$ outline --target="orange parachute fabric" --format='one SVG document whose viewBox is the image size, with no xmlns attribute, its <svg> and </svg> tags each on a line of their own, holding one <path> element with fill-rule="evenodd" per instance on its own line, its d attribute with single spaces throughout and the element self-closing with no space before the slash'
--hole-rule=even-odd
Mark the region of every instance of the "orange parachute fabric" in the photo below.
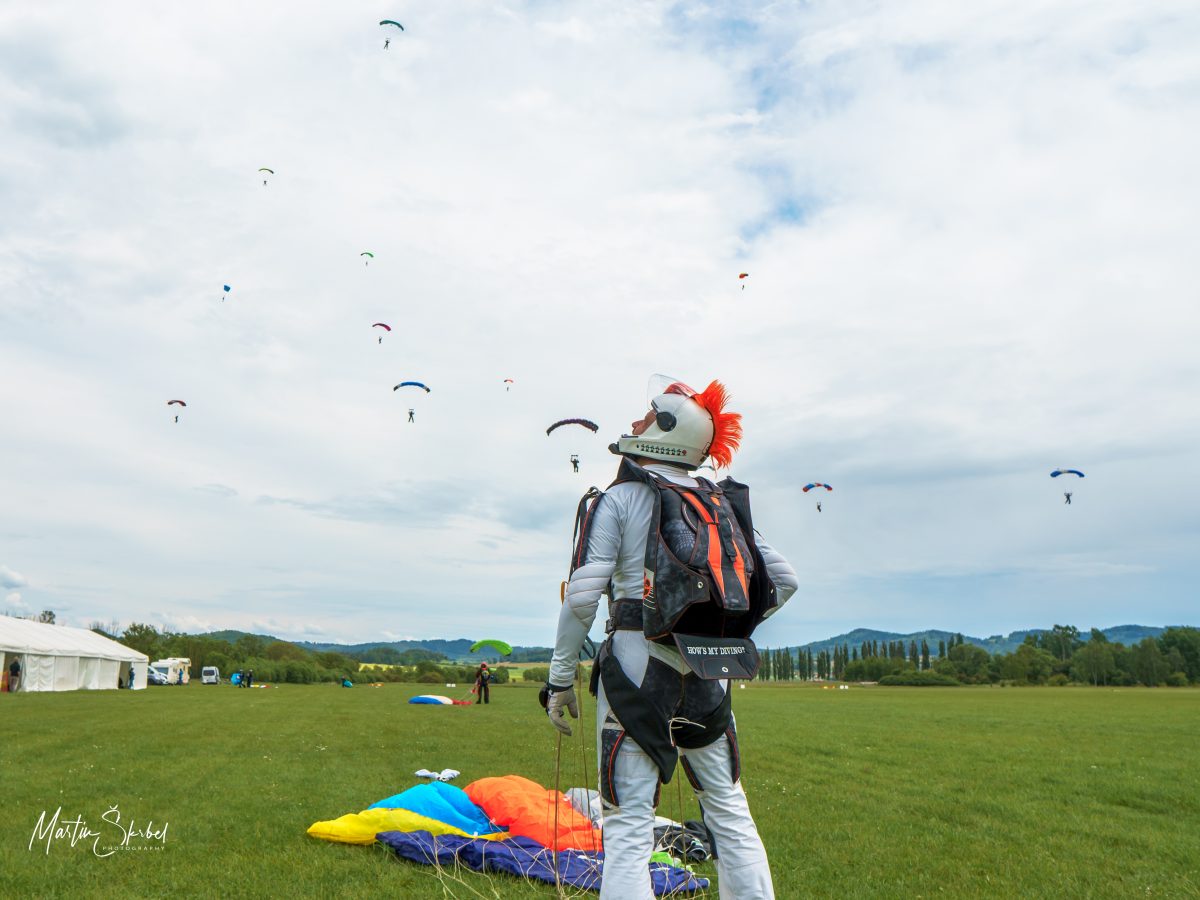
<svg viewBox="0 0 1200 900">
<path fill-rule="evenodd" d="M 575 810 L 565 795 L 517 775 L 481 778 L 464 788 L 470 800 L 483 809 L 490 821 L 499 826 L 507 826 L 510 835 L 527 837 L 555 850 L 573 849 L 588 852 L 602 851 L 601 832 L 593 828 L 589 819 Z M 557 836 L 555 830 L 556 808 L 557 812 Z"/>
</svg>

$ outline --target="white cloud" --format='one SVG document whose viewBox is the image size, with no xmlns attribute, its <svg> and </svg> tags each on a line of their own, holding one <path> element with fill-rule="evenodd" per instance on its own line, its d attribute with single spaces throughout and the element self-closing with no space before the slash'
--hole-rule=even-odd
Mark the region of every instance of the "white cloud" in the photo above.
<svg viewBox="0 0 1200 900">
<path fill-rule="evenodd" d="M 28 580 L 21 574 L 4 565 L 0 565 L 0 587 L 7 588 L 16 588 L 23 587 L 28 585 Z"/>
<path fill-rule="evenodd" d="M 753 484 L 757 521 L 806 576 L 794 606 L 770 626 L 782 641 L 824 637 L 818 630 L 920 617 L 933 626 L 982 631 L 1093 615 L 1096 575 L 1121 574 L 1105 607 L 1156 623 L 1186 619 L 1195 575 L 1198 394 L 1195 232 L 1199 13 L 1187 4 L 973 4 L 645 5 L 598 15 L 593 4 L 430 7 L 384 52 L 374 18 L 309 1 L 287 16 L 218 2 L 199 20 L 182 10 L 115 2 L 84 34 L 62 33 L 64 6 L 27 1 L 0 11 L 0 206 L 0 417 L 12 438 L 0 444 L 6 516 L 23 523 L 22 567 L 38 572 L 38 604 L 90 618 L 156 621 L 360 640 L 383 634 L 452 637 L 471 628 L 547 644 L 552 633 L 574 505 L 585 485 L 610 481 L 614 461 L 603 449 L 637 413 L 651 371 L 727 380 L 748 427 L 736 474 Z M 602 423 L 596 439 L 543 435 L 546 423 L 576 413 Z M 1048 470 L 1066 463 L 1089 473 L 1066 509 Z M 797 489 L 812 478 L 836 485 L 820 519 Z M 415 377 L 434 391 L 404 398 L 390 387 Z M 395 329 L 379 344 L 369 325 L 382 319 Z M 255 171 L 265 164 L 278 173 L 264 188 Z M 188 400 L 176 424 L 167 399 Z"/>
<path fill-rule="evenodd" d="M 22 600 L 22 595 L 18 592 L 14 591 L 7 594 L 5 598 L 5 602 L 9 612 L 20 614 L 26 614 L 29 610 L 29 605 Z"/>
</svg>

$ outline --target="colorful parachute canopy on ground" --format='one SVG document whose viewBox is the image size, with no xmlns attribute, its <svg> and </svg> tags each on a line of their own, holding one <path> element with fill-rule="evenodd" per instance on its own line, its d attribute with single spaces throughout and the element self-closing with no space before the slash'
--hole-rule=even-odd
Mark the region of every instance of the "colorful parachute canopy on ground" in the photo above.
<svg viewBox="0 0 1200 900">
<path fill-rule="evenodd" d="M 1056 478 L 1062 475 L 1066 475 L 1068 474 L 1077 476 L 1081 478 L 1085 476 L 1083 472 L 1076 469 L 1059 468 L 1050 473 L 1052 477 Z"/>
<path fill-rule="evenodd" d="M 463 864 L 479 872 L 501 872 L 554 884 L 558 880 L 573 887 L 594 890 L 599 887 L 602 864 L 600 835 L 563 795 L 516 775 L 476 780 L 464 791 L 440 782 L 422 784 L 381 801 L 361 812 L 313 824 L 307 834 L 330 841 L 364 844 L 379 841 L 405 859 L 424 864 Z M 706 889 L 709 882 L 682 869 L 651 861 L 650 872 L 655 895 L 683 893 Z M 529 835 L 539 831 L 548 839 L 555 837 L 554 820 L 558 816 L 558 871 L 555 875 L 555 853 L 548 845 Z M 507 832 L 487 810 L 492 806 L 512 821 Z"/>
<path fill-rule="evenodd" d="M 577 812 L 562 792 L 550 790 L 517 774 L 479 779 L 466 787 L 467 796 L 482 809 L 490 821 L 509 830 L 511 835 L 530 838 L 551 849 L 573 849 L 596 852 L 602 849 L 601 832 L 593 828 L 589 819 Z"/>
<path fill-rule="evenodd" d="M 444 705 L 453 705 L 454 701 L 451 698 L 440 695 L 418 695 L 409 699 L 409 704 Z"/>
<path fill-rule="evenodd" d="M 187 406 L 186 402 L 182 400 L 176 400 L 171 400 L 167 402 L 167 405 L 179 405 L 185 407 Z"/>
<path fill-rule="evenodd" d="M 546 434 L 549 435 L 558 428 L 568 425 L 578 425 L 588 429 L 594 433 L 598 431 L 598 425 L 590 420 L 579 418 L 568 418 L 557 421 L 547 428 Z"/>
<path fill-rule="evenodd" d="M 380 832 L 416 831 L 442 835 L 451 834 L 470 839 L 475 836 L 447 823 L 404 809 L 371 808 L 355 814 L 347 814 L 336 819 L 314 823 L 306 832 L 313 837 L 338 842 L 356 844 L 372 844 Z M 486 836 L 478 836 L 483 840 L 495 840 L 506 837 L 503 831 Z"/>
<path fill-rule="evenodd" d="M 388 25 L 398 27 L 401 31 L 405 31 L 403 25 L 393 20 L 386 19 L 380 21 L 379 24 L 381 26 L 386 26 Z"/>
<path fill-rule="evenodd" d="M 416 785 L 403 792 L 372 804 L 368 809 L 402 809 L 428 817 L 459 829 L 468 835 L 477 836 L 494 835 L 502 830 L 488 820 L 482 809 L 472 802 L 463 789 L 438 781 Z"/>
<path fill-rule="evenodd" d="M 388 324 L 381 322 L 375 322 L 372 327 L 375 328 L 382 328 L 389 332 L 393 329 Z"/>
<path fill-rule="evenodd" d="M 832 487 L 827 484 L 818 482 L 814 482 L 807 485 L 801 490 L 806 493 L 817 488 L 823 488 L 828 491 L 832 491 Z"/>
<path fill-rule="evenodd" d="M 507 643 L 499 640 L 491 639 L 483 639 L 474 643 L 470 649 L 470 653 L 475 653 L 484 648 L 492 648 L 501 654 L 506 656 L 512 654 L 512 647 Z"/>
<path fill-rule="evenodd" d="M 421 382 L 413 381 L 404 381 L 394 386 L 393 390 L 396 391 L 403 387 L 416 387 L 422 389 L 427 393 L 431 393 L 431 389 Z"/>
<path fill-rule="evenodd" d="M 492 841 L 466 839 L 450 834 L 439 836 L 420 831 L 407 833 L 395 831 L 378 834 L 378 840 L 402 858 L 413 862 L 452 869 L 459 864 L 483 873 L 493 872 L 586 890 L 599 891 L 604 854 L 567 849 L 557 854 L 533 840 L 521 837 Z M 710 881 L 695 876 L 687 870 L 653 862 L 650 866 L 652 889 L 656 896 L 675 896 L 707 889 Z"/>
</svg>

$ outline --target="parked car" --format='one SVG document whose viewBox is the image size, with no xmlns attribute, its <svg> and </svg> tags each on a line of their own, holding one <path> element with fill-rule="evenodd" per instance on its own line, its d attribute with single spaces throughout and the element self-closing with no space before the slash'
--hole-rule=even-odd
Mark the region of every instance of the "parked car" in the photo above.
<svg viewBox="0 0 1200 900">
<path fill-rule="evenodd" d="M 170 683 L 166 674 L 158 669 L 148 668 L 147 673 L 147 685 L 166 685 Z"/>
<path fill-rule="evenodd" d="M 220 684 L 220 675 L 219 668 L 214 666 L 207 666 L 202 668 L 201 679 L 201 684 Z"/>
</svg>

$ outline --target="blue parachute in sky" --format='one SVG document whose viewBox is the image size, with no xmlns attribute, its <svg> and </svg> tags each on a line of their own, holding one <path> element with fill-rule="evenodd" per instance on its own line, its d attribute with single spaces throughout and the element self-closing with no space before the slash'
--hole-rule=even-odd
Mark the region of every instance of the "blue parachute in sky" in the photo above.
<svg viewBox="0 0 1200 900">
<path fill-rule="evenodd" d="M 431 389 L 421 382 L 413 381 L 404 381 L 394 386 L 393 390 L 396 391 L 403 387 L 414 387 L 422 389 L 427 393 L 431 393 Z"/>
<path fill-rule="evenodd" d="M 1051 477 L 1056 478 L 1063 475 L 1074 475 L 1081 478 L 1085 477 L 1084 473 L 1076 469 L 1059 468 L 1050 473 Z"/>
<path fill-rule="evenodd" d="M 802 491 L 806 493 L 813 489 L 822 488 L 826 489 L 828 491 L 832 491 L 832 487 L 825 483 L 813 482 L 806 485 L 802 490 Z"/>
</svg>

